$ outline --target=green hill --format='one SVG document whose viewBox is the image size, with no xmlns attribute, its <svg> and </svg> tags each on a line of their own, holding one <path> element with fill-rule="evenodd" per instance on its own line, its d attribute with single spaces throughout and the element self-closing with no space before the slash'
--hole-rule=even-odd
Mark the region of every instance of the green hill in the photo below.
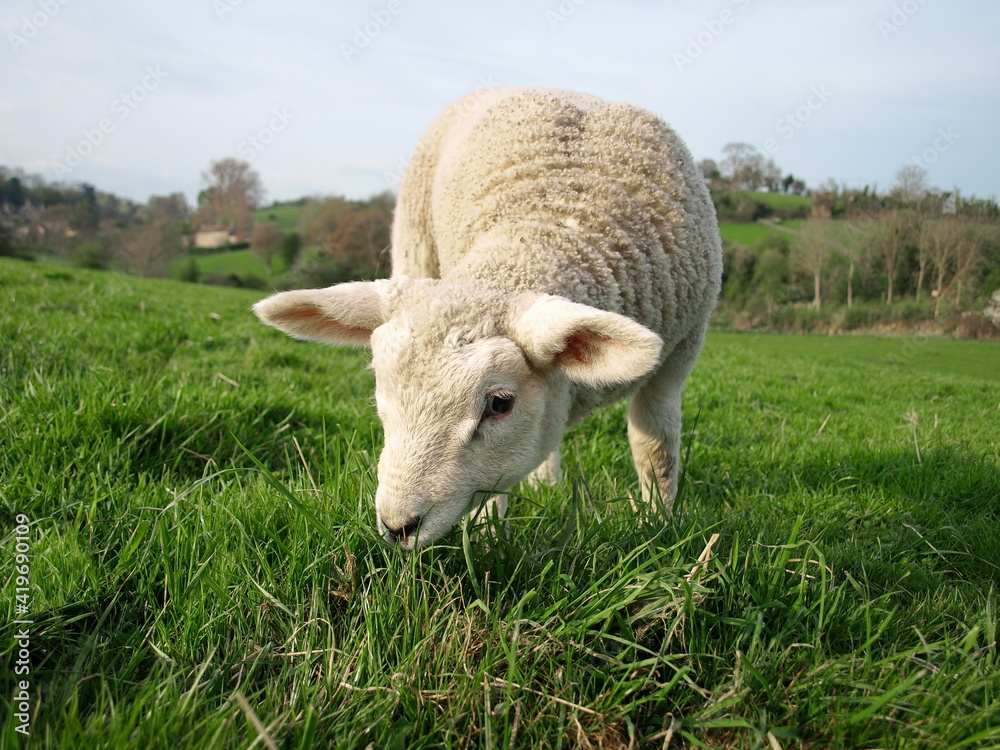
<svg viewBox="0 0 1000 750">
<path fill-rule="evenodd" d="M 270 222 L 275 222 L 283 232 L 298 230 L 300 216 L 302 208 L 302 200 L 290 203 L 280 203 L 254 211 L 253 218 L 255 223 Z"/>
</svg>

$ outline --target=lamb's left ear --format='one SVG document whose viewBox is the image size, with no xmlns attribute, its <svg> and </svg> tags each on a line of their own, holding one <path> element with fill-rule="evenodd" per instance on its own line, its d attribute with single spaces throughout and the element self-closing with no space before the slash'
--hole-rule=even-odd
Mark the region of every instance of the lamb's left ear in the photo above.
<svg viewBox="0 0 1000 750">
<path fill-rule="evenodd" d="M 631 382 L 650 372 L 658 364 L 662 343 L 661 338 L 647 328 L 626 317 L 550 295 L 539 295 L 531 299 L 521 298 L 513 307 L 509 321 L 510 335 L 534 365 L 540 367 L 558 367 L 573 381 L 592 386 L 603 386 Z"/>
<path fill-rule="evenodd" d="M 389 300 L 397 285 L 405 281 L 401 278 L 371 282 L 352 282 L 321 289 L 296 290 L 275 294 L 255 304 L 252 309 L 262 322 L 275 327 L 294 337 L 328 343 L 369 346 L 372 331 L 387 321 Z"/>
</svg>

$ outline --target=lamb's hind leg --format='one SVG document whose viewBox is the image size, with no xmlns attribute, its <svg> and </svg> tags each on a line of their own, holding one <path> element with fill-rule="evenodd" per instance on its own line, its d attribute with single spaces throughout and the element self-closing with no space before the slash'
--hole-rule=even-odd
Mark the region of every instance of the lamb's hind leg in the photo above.
<svg viewBox="0 0 1000 750">
<path fill-rule="evenodd" d="M 654 376 L 632 399 L 628 414 L 628 430 L 633 457 L 638 474 L 643 500 L 649 503 L 658 496 L 669 513 L 676 495 L 679 466 L 681 431 L 681 394 L 684 383 L 696 361 L 704 340 L 703 334 L 699 332 L 684 340 L 674 349 Z"/>
</svg>

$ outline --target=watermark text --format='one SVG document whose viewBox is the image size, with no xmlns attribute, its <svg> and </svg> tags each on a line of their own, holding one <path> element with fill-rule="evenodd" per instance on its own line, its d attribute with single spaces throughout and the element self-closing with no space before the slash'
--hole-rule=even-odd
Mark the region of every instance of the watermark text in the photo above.
<svg viewBox="0 0 1000 750">
<path fill-rule="evenodd" d="M 14 673 L 17 677 L 12 703 L 13 726 L 17 732 L 26 735 L 30 735 L 31 707 L 31 667 L 30 654 L 31 638 L 30 627 L 34 622 L 26 617 L 30 610 L 30 595 L 31 569 L 30 562 L 31 544 L 29 535 L 30 519 L 24 514 L 18 514 L 15 518 L 14 540 L 15 600 L 14 609 L 16 617 L 12 624 L 16 626 L 12 656 Z"/>
</svg>

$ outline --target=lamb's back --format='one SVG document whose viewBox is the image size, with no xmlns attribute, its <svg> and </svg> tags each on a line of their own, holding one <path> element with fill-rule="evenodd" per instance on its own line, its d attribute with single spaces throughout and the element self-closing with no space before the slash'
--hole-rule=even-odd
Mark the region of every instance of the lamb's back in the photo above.
<svg viewBox="0 0 1000 750">
<path fill-rule="evenodd" d="M 605 102 L 587 95 L 548 89 L 504 88 L 476 91 L 452 104 L 432 125 L 415 155 L 402 190 L 394 235 L 394 272 L 480 278 L 512 289 L 551 293 L 627 315 L 658 332 L 680 333 L 714 306 L 721 273 L 721 252 L 711 200 L 685 146 L 659 118 L 635 106 Z"/>
</svg>

